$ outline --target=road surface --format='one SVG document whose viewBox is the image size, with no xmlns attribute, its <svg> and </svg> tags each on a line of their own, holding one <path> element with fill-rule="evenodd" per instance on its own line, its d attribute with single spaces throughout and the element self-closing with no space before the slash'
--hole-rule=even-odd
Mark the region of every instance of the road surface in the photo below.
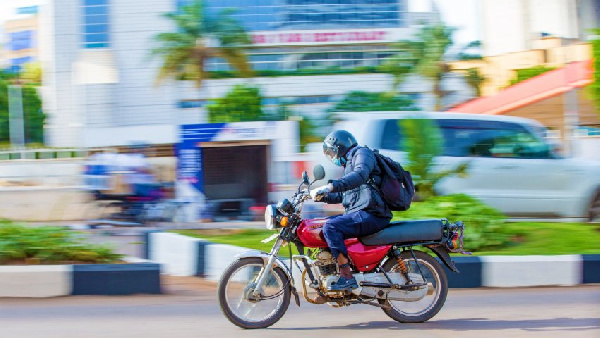
<svg viewBox="0 0 600 338">
<path fill-rule="evenodd" d="M 438 315 L 428 322 L 420 324 L 400 324 L 389 319 L 380 309 L 364 305 L 338 309 L 308 304 L 302 300 L 300 309 L 292 302 L 286 315 L 272 327 L 264 330 L 242 330 L 230 324 L 220 312 L 216 299 L 215 284 L 194 277 L 166 278 L 165 295 L 150 296 L 146 295 L 109 297 L 83 296 L 42 299 L 0 299 L 0 337 L 55 337 L 59 338 L 124 337 L 300 337 L 383 337 L 486 337 L 600 337 L 600 285 L 555 288 L 493 289 L 451 289 L 445 306 Z"/>
</svg>

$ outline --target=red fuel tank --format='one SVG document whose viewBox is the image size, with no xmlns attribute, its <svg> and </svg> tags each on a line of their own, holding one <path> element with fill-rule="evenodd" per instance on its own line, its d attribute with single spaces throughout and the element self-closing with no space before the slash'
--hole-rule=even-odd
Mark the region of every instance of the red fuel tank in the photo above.
<svg viewBox="0 0 600 338">
<path fill-rule="evenodd" d="M 323 235 L 323 227 L 326 220 L 325 218 L 318 218 L 316 219 L 309 219 L 303 220 L 297 230 L 297 235 L 300 240 L 306 247 L 319 248 L 324 248 L 328 247 L 328 246 Z"/>
</svg>

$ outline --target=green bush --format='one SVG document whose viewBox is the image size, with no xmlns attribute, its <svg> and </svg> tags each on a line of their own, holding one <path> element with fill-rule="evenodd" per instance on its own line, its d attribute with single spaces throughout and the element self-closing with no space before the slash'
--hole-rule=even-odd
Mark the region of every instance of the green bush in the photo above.
<svg viewBox="0 0 600 338">
<path fill-rule="evenodd" d="M 394 220 L 411 219 L 446 218 L 451 222 L 462 221 L 465 225 L 464 242 L 466 251 L 473 251 L 487 249 L 497 248 L 509 242 L 509 236 L 504 230 L 504 216 L 498 211 L 490 207 L 476 199 L 466 195 L 460 194 L 455 195 L 434 196 L 422 202 L 414 202 L 408 211 L 395 213 Z"/>
<path fill-rule="evenodd" d="M 47 226 L 36 227 L 19 225 L 9 222 L 1 222 L 0 227 L 0 264 L 13 263 L 41 264 L 58 263 L 72 263 L 76 262 L 87 263 L 111 263 L 119 260 L 123 255 L 114 253 L 112 248 L 107 246 L 90 244 L 74 231 L 59 227 Z"/>
</svg>

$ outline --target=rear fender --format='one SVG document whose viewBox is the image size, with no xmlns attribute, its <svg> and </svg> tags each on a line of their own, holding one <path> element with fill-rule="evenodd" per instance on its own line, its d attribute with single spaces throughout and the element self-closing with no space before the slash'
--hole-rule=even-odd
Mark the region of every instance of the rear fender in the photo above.
<svg viewBox="0 0 600 338">
<path fill-rule="evenodd" d="M 451 259 L 446 248 L 440 245 L 430 245 L 426 247 L 433 251 L 440 260 L 452 271 L 456 273 L 460 273 Z"/>
</svg>

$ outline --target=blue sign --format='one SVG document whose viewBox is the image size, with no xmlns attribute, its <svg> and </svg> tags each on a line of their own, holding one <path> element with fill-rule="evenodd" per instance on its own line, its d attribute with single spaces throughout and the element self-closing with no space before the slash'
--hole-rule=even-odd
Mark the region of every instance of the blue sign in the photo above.
<svg viewBox="0 0 600 338">
<path fill-rule="evenodd" d="M 26 7 L 20 7 L 16 9 L 16 13 L 19 14 L 37 14 L 38 12 L 38 6 L 30 6 Z"/>
</svg>

